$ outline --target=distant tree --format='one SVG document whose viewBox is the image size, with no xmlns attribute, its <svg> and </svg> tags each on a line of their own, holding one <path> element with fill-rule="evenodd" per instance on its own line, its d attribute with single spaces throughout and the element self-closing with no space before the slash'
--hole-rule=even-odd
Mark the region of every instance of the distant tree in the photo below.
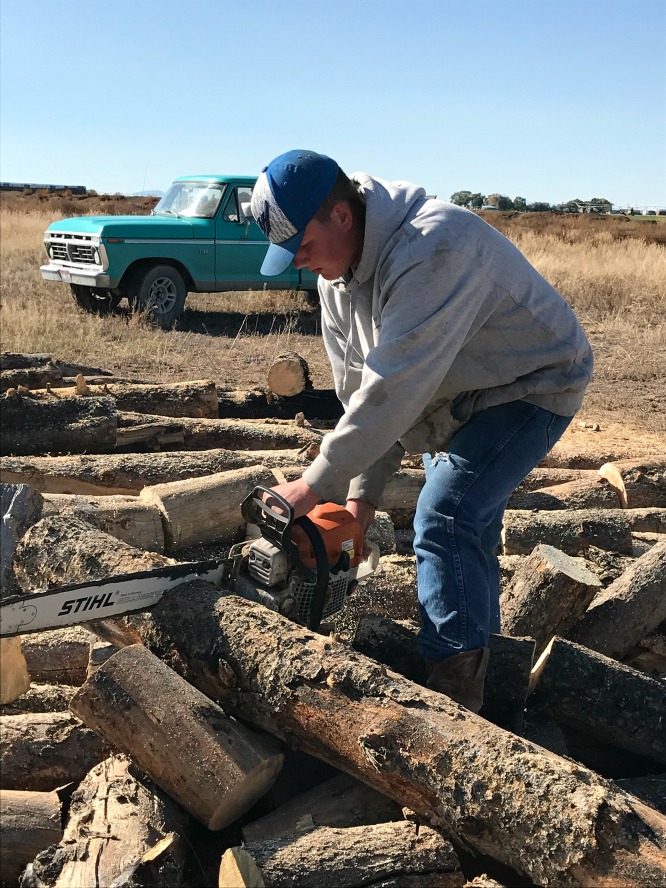
<svg viewBox="0 0 666 888">
<path fill-rule="evenodd" d="M 522 211 L 526 210 L 527 205 L 526 198 L 518 196 L 513 199 L 513 206 L 515 210 Z"/>
<path fill-rule="evenodd" d="M 451 195 L 450 200 L 453 204 L 460 206 L 467 206 L 471 199 L 473 195 L 470 191 L 457 191 Z"/>
<path fill-rule="evenodd" d="M 514 208 L 513 201 L 508 196 L 499 194 L 492 194 L 487 197 L 487 203 L 495 207 L 499 210 L 510 210 Z"/>
<path fill-rule="evenodd" d="M 613 204 L 605 198 L 603 198 L 593 197 L 590 202 L 590 203 L 597 204 L 603 204 L 611 206 Z"/>
<path fill-rule="evenodd" d="M 468 206 L 475 209 L 482 207 L 486 199 L 484 194 L 478 193 L 474 193 L 471 197 Z"/>
<path fill-rule="evenodd" d="M 532 212 L 546 212 L 550 211 L 551 207 L 549 203 L 545 202 L 534 202 L 527 205 L 527 211 Z"/>
</svg>

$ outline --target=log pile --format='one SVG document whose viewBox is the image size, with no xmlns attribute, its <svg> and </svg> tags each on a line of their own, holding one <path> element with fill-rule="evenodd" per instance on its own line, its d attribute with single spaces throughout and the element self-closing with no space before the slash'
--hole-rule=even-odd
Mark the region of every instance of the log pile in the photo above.
<svg viewBox="0 0 666 888">
<path fill-rule="evenodd" d="M 663 886 L 666 882 L 666 818 L 658 803 L 666 762 L 666 459 L 646 457 L 590 466 L 539 466 L 512 496 L 506 516 L 502 557 L 502 635 L 492 637 L 484 708 L 478 716 L 425 687 L 425 668 L 416 651 L 415 565 L 408 534 L 424 473 L 409 457 L 386 489 L 373 533 L 384 554 L 378 571 L 319 635 L 234 591 L 197 581 L 175 587 L 148 613 L 24 636 L 3 643 L 0 718 L 0 861 L 3 884 L 68 888 L 73 884 L 105 886 L 416 886 Z M 0 460 L 3 500 L 15 503 L 7 522 L 15 555 L 2 594 L 96 580 L 202 557 L 220 557 L 247 532 L 238 505 L 257 483 L 271 485 L 298 475 L 315 455 L 331 416 L 300 418 L 302 399 L 317 402 L 304 362 L 292 354 L 279 356 L 262 399 L 266 420 L 247 418 L 248 393 L 223 393 L 207 382 L 159 386 L 119 379 L 100 369 L 68 365 L 49 356 L 2 356 L 2 397 L 11 419 Z"/>
</svg>

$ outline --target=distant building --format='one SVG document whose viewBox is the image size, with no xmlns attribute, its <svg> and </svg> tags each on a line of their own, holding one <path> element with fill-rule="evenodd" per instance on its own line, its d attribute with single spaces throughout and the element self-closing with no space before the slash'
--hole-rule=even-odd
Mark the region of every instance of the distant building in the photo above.
<svg viewBox="0 0 666 888">
<path fill-rule="evenodd" d="M 85 186 L 79 185 L 62 185 L 46 184 L 26 183 L 0 182 L 0 191 L 19 191 L 30 190 L 34 191 L 41 190 L 45 190 L 49 192 L 56 192 L 69 191 L 73 194 L 86 194 L 87 190 Z"/>
</svg>

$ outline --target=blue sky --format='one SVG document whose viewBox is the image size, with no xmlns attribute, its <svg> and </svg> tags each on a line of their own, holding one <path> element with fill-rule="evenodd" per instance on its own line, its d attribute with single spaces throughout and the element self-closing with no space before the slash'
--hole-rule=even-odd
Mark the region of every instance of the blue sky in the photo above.
<svg viewBox="0 0 666 888">
<path fill-rule="evenodd" d="M 102 191 L 164 190 L 176 175 L 213 172 L 256 173 L 275 155 L 292 148 L 310 148 L 333 156 L 348 173 L 360 169 L 382 178 L 412 180 L 444 199 L 461 188 L 555 203 L 573 198 L 605 197 L 618 205 L 666 206 L 666 0 L 289 0 L 115 0 L 111 3 L 69 0 L 0 0 L 0 179 L 82 185 Z"/>
</svg>

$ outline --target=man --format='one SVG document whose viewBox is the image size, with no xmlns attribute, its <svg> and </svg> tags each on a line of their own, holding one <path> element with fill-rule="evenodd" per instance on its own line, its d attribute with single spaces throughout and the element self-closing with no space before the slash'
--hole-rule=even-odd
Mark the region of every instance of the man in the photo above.
<svg viewBox="0 0 666 888">
<path fill-rule="evenodd" d="M 365 531 L 369 527 L 387 478 L 398 469 L 404 450 L 423 453 L 426 475 L 414 522 L 421 627 L 418 646 L 428 665 L 428 685 L 478 712 L 482 703 L 489 634 L 499 631 L 499 563 L 496 555 L 504 510 L 513 490 L 559 439 L 580 406 L 594 366 L 591 348 L 571 308 L 508 240 L 471 211 L 426 197 L 424 189 L 406 182 L 387 182 L 360 172 L 349 179 L 330 157 L 297 149 L 277 157 L 262 172 L 253 191 L 252 212 L 271 243 L 261 270 L 266 276 L 281 273 L 291 261 L 319 275 L 323 336 L 344 414 L 301 479 L 276 487 L 298 516 L 307 514 L 318 502 L 342 497 Z"/>
</svg>

